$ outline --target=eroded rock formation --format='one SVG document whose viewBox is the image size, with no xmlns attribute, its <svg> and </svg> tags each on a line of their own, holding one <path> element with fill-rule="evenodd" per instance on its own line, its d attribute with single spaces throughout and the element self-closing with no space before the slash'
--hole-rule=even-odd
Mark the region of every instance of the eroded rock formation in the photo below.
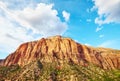
<svg viewBox="0 0 120 81">
<path fill-rule="evenodd" d="M 77 43 L 71 39 L 70 38 L 66 38 L 59 36 L 53 36 L 55 37 L 43 38 L 37 41 L 29 42 L 25 43 L 21 45 L 20 46 L 16 51 L 8 56 L 4 61 L 3 65 L 8 66 L 14 64 L 20 64 L 18 65 L 23 66 L 37 59 L 40 59 L 41 63 L 49 62 L 51 63 L 55 61 L 59 63 L 58 64 L 62 66 L 62 65 L 64 62 L 73 63 L 80 65 L 82 65 L 86 66 L 91 63 L 101 67 L 104 69 L 111 69 L 120 68 L 120 52 L 119 50 L 115 50 L 104 48 L 95 48 L 88 46 L 87 46 Z"/>
<path fill-rule="evenodd" d="M 0 59 L 0 67 L 2 65 L 3 61 L 3 59 Z"/>
</svg>

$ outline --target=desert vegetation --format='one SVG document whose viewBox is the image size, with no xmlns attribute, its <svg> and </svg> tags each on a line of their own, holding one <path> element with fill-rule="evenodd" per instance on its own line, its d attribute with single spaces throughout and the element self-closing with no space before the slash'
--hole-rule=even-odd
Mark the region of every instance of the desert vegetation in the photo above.
<svg viewBox="0 0 120 81">
<path fill-rule="evenodd" d="M 31 62 L 31 63 L 23 67 L 22 68 L 17 65 L 14 65 L 7 67 L 4 66 L 0 67 L 0 81 L 4 80 L 8 80 L 15 81 L 15 80 L 22 81 L 119 81 L 120 79 L 120 70 L 105 70 L 96 66 L 91 64 L 88 66 L 80 66 L 80 65 L 64 63 L 63 66 L 60 66 L 57 62 L 51 63 L 41 63 L 38 59 L 38 61 Z"/>
</svg>

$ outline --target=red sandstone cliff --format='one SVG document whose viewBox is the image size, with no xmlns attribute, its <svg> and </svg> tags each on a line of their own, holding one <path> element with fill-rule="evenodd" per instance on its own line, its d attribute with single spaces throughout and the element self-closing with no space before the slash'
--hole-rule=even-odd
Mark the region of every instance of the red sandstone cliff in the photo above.
<svg viewBox="0 0 120 81">
<path fill-rule="evenodd" d="M 11 54 L 5 59 L 3 64 L 6 66 L 14 64 L 18 64 L 22 66 L 29 63 L 34 60 L 39 59 L 43 63 L 48 62 L 52 62 L 57 61 L 61 66 L 64 62 L 73 63 L 86 66 L 87 65 L 90 63 L 94 64 L 101 67 L 105 69 L 110 69 L 119 68 L 120 70 L 120 52 L 119 50 L 115 50 L 103 48 L 96 48 L 90 47 L 77 43 L 71 39 L 69 38 L 64 38 L 60 36 L 55 36 L 53 37 L 47 38 L 43 38 L 37 41 L 25 43 L 20 46 L 15 52 Z"/>
<path fill-rule="evenodd" d="M 2 65 L 3 61 L 3 59 L 0 59 L 0 67 Z"/>
</svg>

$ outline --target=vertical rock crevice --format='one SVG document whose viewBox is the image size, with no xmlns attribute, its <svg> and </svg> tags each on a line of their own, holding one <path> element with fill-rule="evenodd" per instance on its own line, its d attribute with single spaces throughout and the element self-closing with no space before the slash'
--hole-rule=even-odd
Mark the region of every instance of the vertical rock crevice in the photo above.
<svg viewBox="0 0 120 81">
<path fill-rule="evenodd" d="M 104 48 L 95 48 L 88 46 L 87 46 L 77 43 L 73 40 L 69 38 L 65 38 L 60 36 L 54 36 L 56 37 L 43 38 L 37 41 L 30 42 L 22 44 L 15 52 L 11 54 L 4 60 L 2 64 L 6 66 L 12 65 L 15 64 L 20 64 L 18 65 L 23 66 L 37 59 L 38 59 L 42 62 L 51 62 L 57 61 L 61 64 L 65 62 L 69 62 L 82 65 L 86 65 L 90 63 L 94 64 L 101 67 L 105 69 L 109 69 L 120 68 L 120 52 L 119 50 L 115 50 Z"/>
</svg>

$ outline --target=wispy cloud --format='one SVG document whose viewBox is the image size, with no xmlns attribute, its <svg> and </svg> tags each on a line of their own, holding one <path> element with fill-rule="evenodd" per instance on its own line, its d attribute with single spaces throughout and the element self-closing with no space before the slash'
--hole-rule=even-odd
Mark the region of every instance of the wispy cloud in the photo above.
<svg viewBox="0 0 120 81">
<path fill-rule="evenodd" d="M 117 45 L 120 45 L 120 41 L 119 43 L 120 40 L 109 40 L 107 41 L 106 41 L 102 43 L 99 45 L 97 46 L 100 47 L 104 47 L 109 48 L 120 49 L 120 47 Z"/>
<path fill-rule="evenodd" d="M 86 10 L 87 13 L 90 13 L 91 10 L 88 8 Z"/>
<path fill-rule="evenodd" d="M 90 44 L 86 43 L 84 44 L 87 46 L 92 46 Z"/>
<path fill-rule="evenodd" d="M 106 41 L 99 45 L 101 47 L 109 47 L 115 43 L 115 41 L 111 40 L 107 41 Z"/>
<path fill-rule="evenodd" d="M 103 35 L 99 35 L 100 38 L 103 38 L 105 36 Z"/>
<path fill-rule="evenodd" d="M 90 19 L 85 20 L 88 22 L 89 22 L 93 21 Z"/>
<path fill-rule="evenodd" d="M 66 11 L 63 11 L 62 13 L 64 18 L 66 22 L 69 21 L 70 15 L 71 14 Z"/>
<path fill-rule="evenodd" d="M 103 27 L 97 27 L 96 29 L 96 33 L 97 32 L 103 29 Z"/>
</svg>

